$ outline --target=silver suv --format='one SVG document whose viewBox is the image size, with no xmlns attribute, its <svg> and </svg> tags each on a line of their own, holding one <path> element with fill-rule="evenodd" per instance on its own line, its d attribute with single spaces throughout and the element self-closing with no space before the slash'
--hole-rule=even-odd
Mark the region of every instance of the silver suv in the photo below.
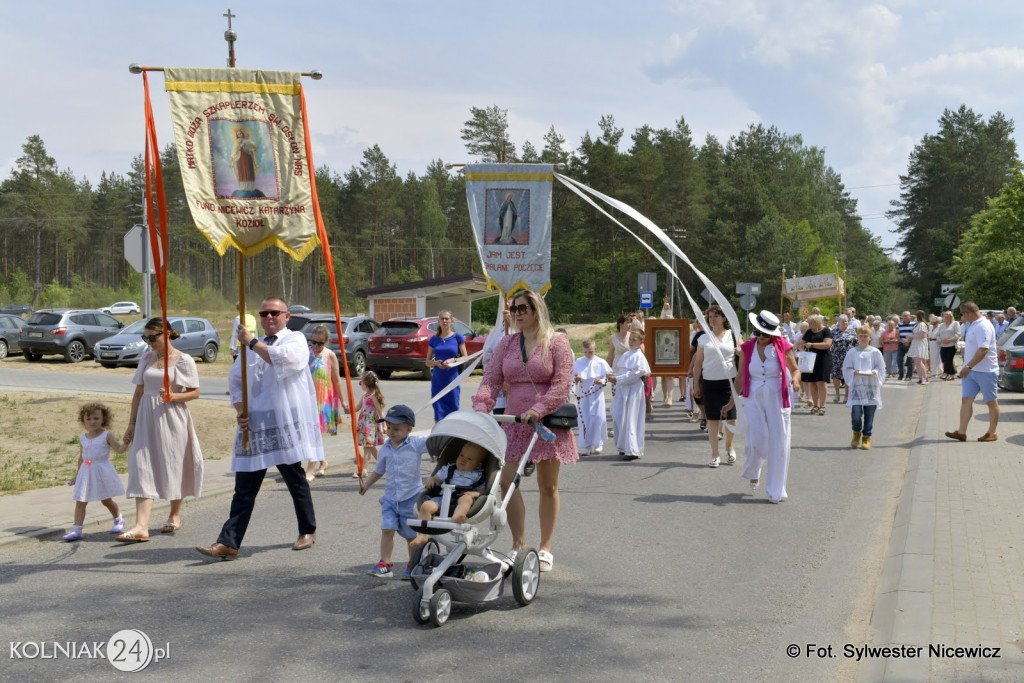
<svg viewBox="0 0 1024 683">
<path fill-rule="evenodd" d="M 97 342 L 117 333 L 125 325 L 114 317 L 95 309 L 45 309 L 33 313 L 28 319 L 20 334 L 20 346 L 27 360 L 33 362 L 40 360 L 43 355 L 52 354 L 61 354 L 70 362 L 76 363 L 84 360 L 86 356 L 93 353 L 93 349 Z"/>
</svg>

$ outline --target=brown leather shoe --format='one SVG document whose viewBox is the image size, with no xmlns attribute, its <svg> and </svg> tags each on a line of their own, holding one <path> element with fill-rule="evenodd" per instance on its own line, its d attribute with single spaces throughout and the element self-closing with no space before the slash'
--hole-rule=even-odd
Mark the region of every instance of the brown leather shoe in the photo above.
<svg viewBox="0 0 1024 683">
<path fill-rule="evenodd" d="M 225 560 L 232 560 L 236 558 L 238 550 L 217 542 L 210 546 L 196 546 L 197 551 L 206 556 L 218 558 Z"/>
<path fill-rule="evenodd" d="M 304 534 L 299 536 L 298 539 L 292 547 L 293 550 L 302 550 L 310 548 L 315 544 L 316 538 L 316 534 L 315 532 L 311 534 Z"/>
<path fill-rule="evenodd" d="M 949 438 L 963 442 L 966 441 L 966 435 L 961 433 L 958 431 L 953 431 L 951 432 L 945 432 L 945 436 Z"/>
<path fill-rule="evenodd" d="M 980 442 L 993 442 L 998 440 L 998 435 L 993 433 L 986 433 L 977 439 Z"/>
</svg>

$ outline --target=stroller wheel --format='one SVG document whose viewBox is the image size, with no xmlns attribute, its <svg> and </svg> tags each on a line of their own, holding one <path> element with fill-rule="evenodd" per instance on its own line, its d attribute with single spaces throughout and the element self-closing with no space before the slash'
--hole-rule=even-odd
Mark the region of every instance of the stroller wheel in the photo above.
<svg viewBox="0 0 1024 683">
<path fill-rule="evenodd" d="M 421 586 L 416 591 L 413 607 L 413 616 L 416 622 L 420 624 L 426 624 L 430 619 L 430 609 L 429 604 L 423 604 L 423 590 Z"/>
<path fill-rule="evenodd" d="M 534 548 L 519 549 L 512 571 L 512 581 L 513 595 L 520 605 L 527 606 L 534 598 L 538 591 L 540 576 L 540 563 L 538 554 Z"/>
<path fill-rule="evenodd" d="M 448 619 L 451 613 L 452 601 L 451 596 L 448 590 L 440 587 L 433 595 L 429 604 L 429 616 L 431 623 L 438 627 L 442 626 Z"/>
</svg>

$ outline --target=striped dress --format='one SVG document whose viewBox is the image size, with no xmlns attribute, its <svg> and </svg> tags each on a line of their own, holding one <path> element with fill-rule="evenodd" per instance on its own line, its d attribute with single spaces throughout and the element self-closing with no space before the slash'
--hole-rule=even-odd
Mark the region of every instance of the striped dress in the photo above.
<svg viewBox="0 0 1024 683">
<path fill-rule="evenodd" d="M 332 381 L 332 363 L 337 363 L 335 354 L 330 349 L 324 348 L 317 354 L 310 354 L 310 369 L 313 381 L 319 413 L 320 430 L 322 434 L 337 434 L 339 415 L 340 402 Z"/>
</svg>

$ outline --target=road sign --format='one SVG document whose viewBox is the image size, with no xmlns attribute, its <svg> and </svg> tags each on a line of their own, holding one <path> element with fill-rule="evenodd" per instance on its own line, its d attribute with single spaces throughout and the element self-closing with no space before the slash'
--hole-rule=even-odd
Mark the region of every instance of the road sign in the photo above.
<svg viewBox="0 0 1024 683">
<path fill-rule="evenodd" d="M 740 307 L 744 310 L 749 311 L 753 309 L 756 305 L 756 297 L 752 294 L 747 293 L 742 295 L 739 301 Z"/>
<path fill-rule="evenodd" d="M 640 293 L 640 308 L 646 308 L 648 309 L 653 307 L 653 292 L 647 291 Z"/>
<path fill-rule="evenodd" d="M 657 277 L 655 272 L 643 272 L 638 274 L 638 291 L 642 293 L 645 292 L 653 292 L 657 290 Z"/>
<path fill-rule="evenodd" d="M 124 255 L 126 259 L 136 272 L 142 273 L 147 272 L 154 273 L 152 254 L 147 242 L 146 236 L 143 231 L 145 226 L 137 224 L 124 236 Z"/>
<path fill-rule="evenodd" d="M 936 297 L 933 302 L 935 306 L 943 306 L 944 304 L 945 298 L 943 297 Z"/>
<path fill-rule="evenodd" d="M 944 300 L 944 304 L 945 308 L 950 310 L 954 310 L 959 308 L 961 303 L 960 297 L 954 293 L 950 293 Z"/>
<path fill-rule="evenodd" d="M 759 295 L 761 292 L 761 283 L 739 282 L 736 285 L 736 294 L 744 294 Z"/>
<path fill-rule="evenodd" d="M 963 287 L 963 284 L 943 284 L 940 289 L 940 293 L 944 296 L 952 292 L 952 290 Z"/>
</svg>

